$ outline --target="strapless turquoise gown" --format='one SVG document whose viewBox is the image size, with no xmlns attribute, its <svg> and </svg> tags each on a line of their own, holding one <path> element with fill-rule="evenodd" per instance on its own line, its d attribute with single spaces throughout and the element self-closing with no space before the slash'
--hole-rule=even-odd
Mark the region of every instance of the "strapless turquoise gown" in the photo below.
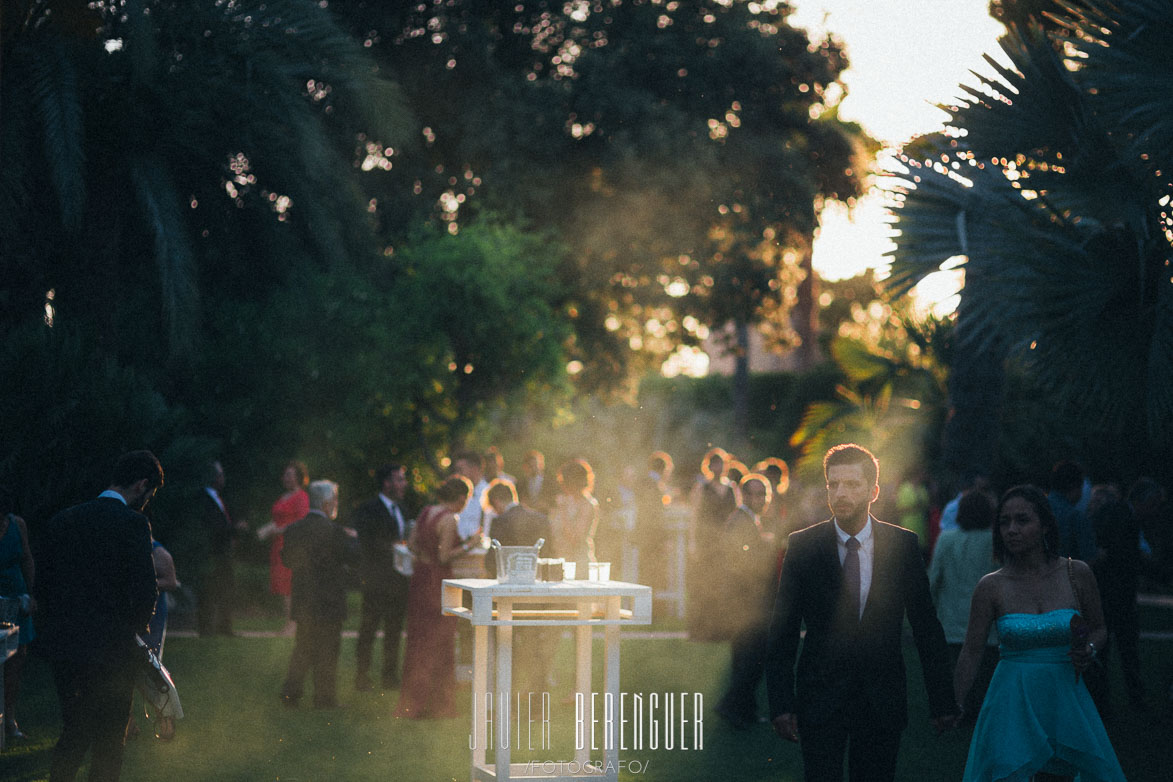
<svg viewBox="0 0 1173 782">
<path fill-rule="evenodd" d="M 1026 782 L 1037 772 L 1075 776 L 1082 782 L 1126 782 L 1123 773 L 1094 704 L 1082 679 L 1077 683 L 1068 654 L 1070 647 L 1070 622 L 1076 610 L 1060 609 L 1041 614 L 1006 614 L 997 619 L 1001 656 L 976 723 L 963 782 Z"/>
</svg>

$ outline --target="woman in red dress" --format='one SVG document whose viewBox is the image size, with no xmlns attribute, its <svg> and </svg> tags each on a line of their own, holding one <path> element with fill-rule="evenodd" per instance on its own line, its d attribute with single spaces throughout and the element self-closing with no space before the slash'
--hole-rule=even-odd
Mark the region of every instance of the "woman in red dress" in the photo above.
<svg viewBox="0 0 1173 782">
<path fill-rule="evenodd" d="M 451 561 L 466 552 L 457 530 L 457 515 L 464 507 L 472 491 L 472 484 L 463 476 L 451 476 L 437 490 L 437 504 L 423 508 L 407 543 L 414 555 L 407 610 L 407 634 L 401 694 L 393 716 L 416 719 L 433 717 L 446 718 L 458 716 L 452 702 L 455 683 L 455 663 L 454 646 L 457 618 L 441 614 L 441 581 L 452 576 Z"/>
<path fill-rule="evenodd" d="M 307 466 L 299 461 L 291 461 L 286 466 L 282 475 L 282 482 L 285 492 L 272 506 L 269 533 L 273 538 L 270 550 L 270 589 L 272 593 L 283 597 L 285 609 L 286 623 L 285 632 L 291 632 L 293 623 L 290 618 L 291 590 L 292 576 L 290 569 L 285 566 L 280 556 L 284 541 L 283 533 L 285 528 L 306 516 L 309 511 L 309 499 L 306 489 L 309 483 Z"/>
</svg>

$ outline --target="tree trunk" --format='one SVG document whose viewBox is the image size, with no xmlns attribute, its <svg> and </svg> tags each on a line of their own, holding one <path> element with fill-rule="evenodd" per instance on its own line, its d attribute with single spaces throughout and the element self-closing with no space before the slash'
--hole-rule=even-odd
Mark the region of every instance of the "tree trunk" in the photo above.
<svg viewBox="0 0 1173 782">
<path fill-rule="evenodd" d="M 791 323 L 800 340 L 794 354 L 796 369 L 800 371 L 810 369 L 821 359 L 818 343 L 818 310 L 817 306 L 818 286 L 817 279 L 813 267 L 812 247 L 808 244 L 804 249 L 800 263 L 804 276 L 797 288 L 797 299 L 791 313 Z"/>
<path fill-rule="evenodd" d="M 734 426 L 734 433 L 739 447 L 746 445 L 749 439 L 748 405 L 749 387 L 749 327 L 745 318 L 738 318 L 734 321 L 736 345 L 734 353 L 735 363 L 732 385 L 732 391 Z"/>
</svg>

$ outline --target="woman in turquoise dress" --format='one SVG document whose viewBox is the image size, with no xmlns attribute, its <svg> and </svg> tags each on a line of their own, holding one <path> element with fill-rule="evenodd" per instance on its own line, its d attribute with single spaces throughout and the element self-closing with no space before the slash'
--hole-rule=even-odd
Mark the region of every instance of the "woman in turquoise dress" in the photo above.
<svg viewBox="0 0 1173 782">
<path fill-rule="evenodd" d="M 20 739 L 25 737 L 15 718 L 14 707 L 20 689 L 21 675 L 27 655 L 28 645 L 35 637 L 31 614 L 36 605 L 30 596 L 33 584 L 34 565 L 28 542 L 27 528 L 23 519 L 6 510 L 11 501 L 7 489 L 0 489 L 0 502 L 4 506 L 0 515 L 0 596 L 11 601 L 5 605 L 15 607 L 13 619 L 19 628 L 18 651 L 3 666 L 4 688 L 3 729 L 9 738 Z"/>
<path fill-rule="evenodd" d="M 998 626 L 1000 658 L 975 726 L 963 782 L 1018 782 L 1078 779 L 1082 782 L 1124 782 L 1125 778 L 1093 702 L 1081 677 L 1107 636 L 1094 577 L 1087 563 L 1057 556 L 1058 526 L 1044 493 L 1032 486 L 1018 486 L 1005 493 L 999 505 L 993 537 L 995 558 L 1004 566 L 982 578 L 974 592 L 966 638 L 955 672 L 955 696 L 960 704 L 972 686 L 991 624 Z"/>
</svg>

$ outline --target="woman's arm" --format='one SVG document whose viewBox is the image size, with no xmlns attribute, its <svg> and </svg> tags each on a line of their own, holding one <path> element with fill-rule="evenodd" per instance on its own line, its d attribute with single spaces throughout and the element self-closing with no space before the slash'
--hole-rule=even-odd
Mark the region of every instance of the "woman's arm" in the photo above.
<svg viewBox="0 0 1173 782">
<path fill-rule="evenodd" d="M 1083 561 L 1071 560 L 1073 586 L 1078 603 L 1079 612 L 1089 626 L 1088 645 L 1081 649 L 1072 649 L 1069 655 L 1077 672 L 1081 673 L 1091 665 L 1097 650 L 1103 648 L 1108 638 L 1097 584 L 1091 568 Z"/>
<path fill-rule="evenodd" d="M 436 555 L 438 563 L 443 566 L 468 551 L 459 537 L 456 514 L 452 513 L 445 513 L 439 523 L 438 536 L 439 540 Z"/>
<path fill-rule="evenodd" d="M 972 598 L 966 637 L 954 672 L 954 696 L 959 707 L 963 704 L 976 676 L 984 648 L 988 639 L 990 625 L 995 620 L 997 587 L 996 574 L 988 574 L 980 580 Z"/>
<path fill-rule="evenodd" d="M 177 589 L 179 585 L 172 556 L 166 549 L 160 546 L 152 548 L 152 557 L 155 569 L 158 588 L 162 591 L 171 591 Z"/>
</svg>

